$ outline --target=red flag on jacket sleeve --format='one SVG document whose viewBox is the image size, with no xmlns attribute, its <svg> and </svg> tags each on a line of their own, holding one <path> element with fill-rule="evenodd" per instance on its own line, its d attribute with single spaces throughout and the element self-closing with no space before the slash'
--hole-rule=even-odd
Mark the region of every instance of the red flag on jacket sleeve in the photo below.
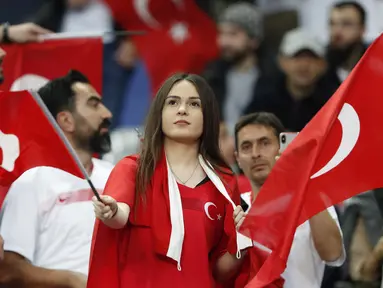
<svg viewBox="0 0 383 288">
<path fill-rule="evenodd" d="M 18 92 L 0 92 L 0 206 L 4 199 L 6 193 L 13 182 L 26 171 L 32 168 L 40 166 L 48 166 L 58 168 L 66 171 L 80 178 L 84 178 L 83 174 L 58 134 L 33 96 L 28 91 L 22 91 Z"/>
<path fill-rule="evenodd" d="M 131 36 L 138 50 L 140 57 L 144 60 L 150 79 L 152 91 L 157 91 L 164 80 L 174 73 L 183 71 L 193 73 L 200 73 L 205 67 L 208 62 L 216 57 L 218 53 L 216 41 L 216 27 L 214 21 L 207 16 L 197 5 L 194 0 L 184 0 L 180 1 L 170 0 L 142 1 L 114 0 L 108 0 L 104 1 L 110 6 L 116 20 L 127 30 L 131 30 L 148 31 L 145 35 Z"/>
<path fill-rule="evenodd" d="M 249 235 L 253 240 L 271 249 L 272 252 L 254 279 L 246 287 L 263 287 L 278 277 L 284 271 L 296 228 L 311 217 L 331 206 L 364 191 L 369 190 L 383 186 L 383 180 L 381 168 L 383 161 L 383 154 L 379 151 L 383 145 L 383 134 L 381 133 L 383 122 L 381 117 L 383 104 L 383 38 L 381 35 L 371 46 L 346 80 L 327 103 L 289 146 L 278 161 L 261 190 L 245 221 L 241 230 L 245 235 Z"/>
</svg>

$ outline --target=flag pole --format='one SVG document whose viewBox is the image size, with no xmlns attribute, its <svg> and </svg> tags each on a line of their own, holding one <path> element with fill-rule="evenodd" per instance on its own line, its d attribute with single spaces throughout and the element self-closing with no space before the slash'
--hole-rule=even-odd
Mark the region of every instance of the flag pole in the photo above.
<svg viewBox="0 0 383 288">
<path fill-rule="evenodd" d="M 55 40 L 66 39 L 87 38 L 94 38 L 112 36 L 118 36 L 116 37 L 125 36 L 131 36 L 142 35 L 146 34 L 146 31 L 135 31 L 122 30 L 118 31 L 112 31 L 96 32 L 92 31 L 76 32 L 71 32 L 51 33 L 43 35 L 40 36 L 40 41 Z"/>
<path fill-rule="evenodd" d="M 77 154 L 67 138 L 64 133 L 43 101 L 40 96 L 36 91 L 30 90 L 29 92 L 42 110 L 56 131 L 73 158 L 76 163 L 90 186 L 91 189 L 94 194 L 97 198 L 98 201 L 102 202 L 102 201 L 98 192 L 92 182 L 85 168 L 81 162 Z"/>
</svg>

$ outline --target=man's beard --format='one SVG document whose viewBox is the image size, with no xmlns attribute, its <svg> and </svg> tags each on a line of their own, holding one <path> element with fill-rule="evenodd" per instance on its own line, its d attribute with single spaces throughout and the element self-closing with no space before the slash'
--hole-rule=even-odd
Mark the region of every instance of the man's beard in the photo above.
<svg viewBox="0 0 383 288">
<path fill-rule="evenodd" d="M 77 130 L 80 132 L 76 136 L 77 145 L 82 149 L 86 150 L 93 154 L 94 153 L 102 155 L 111 151 L 111 140 L 109 132 L 101 133 L 102 128 L 108 128 L 110 125 L 110 120 L 105 119 L 98 129 L 89 137 L 84 135 L 81 130 Z"/>
<path fill-rule="evenodd" d="M 358 47 L 362 43 L 358 41 L 347 45 L 348 46 L 342 47 L 334 47 L 330 45 L 328 48 L 328 60 L 330 65 L 334 67 L 339 67 L 343 65 L 349 58 L 354 51 L 356 47 Z"/>
<path fill-rule="evenodd" d="M 94 153 L 100 154 L 102 155 L 111 151 L 111 140 L 110 135 L 108 132 L 101 134 L 98 130 L 89 140 L 89 144 L 90 150 Z"/>
<path fill-rule="evenodd" d="M 237 51 L 233 53 L 230 55 L 225 55 L 225 53 L 222 53 L 222 59 L 226 61 L 227 63 L 231 65 L 235 65 L 242 62 L 248 56 L 250 52 L 249 50 L 244 50 L 240 51 Z"/>
</svg>

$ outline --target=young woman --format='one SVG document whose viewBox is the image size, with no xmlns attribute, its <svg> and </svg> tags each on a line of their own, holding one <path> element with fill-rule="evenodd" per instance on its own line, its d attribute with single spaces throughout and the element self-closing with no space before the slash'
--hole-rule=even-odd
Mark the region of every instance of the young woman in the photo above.
<svg viewBox="0 0 383 288">
<path fill-rule="evenodd" d="M 128 156 L 117 164 L 109 179 L 104 192 L 103 203 L 94 200 L 96 217 L 104 223 L 96 223 L 88 284 L 90 288 L 103 287 L 157 287 L 208 288 L 217 286 L 217 280 L 225 280 L 235 274 L 242 261 L 235 256 L 240 248 L 235 227 L 242 223 L 244 214 L 239 205 L 239 195 L 236 189 L 236 179 L 222 159 L 219 147 L 219 112 L 215 97 L 210 87 L 200 76 L 188 74 L 177 74 L 168 79 L 160 89 L 154 99 L 148 115 L 141 152 L 138 156 Z"/>
</svg>

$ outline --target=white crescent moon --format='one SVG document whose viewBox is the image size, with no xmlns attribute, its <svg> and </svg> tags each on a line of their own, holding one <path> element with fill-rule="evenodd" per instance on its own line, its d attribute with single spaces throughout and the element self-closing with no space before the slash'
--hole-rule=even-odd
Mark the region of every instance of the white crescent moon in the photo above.
<svg viewBox="0 0 383 288">
<path fill-rule="evenodd" d="M 213 206 L 217 208 L 217 207 L 214 203 L 210 202 L 207 202 L 206 204 L 205 202 L 204 209 L 207 216 L 210 220 L 216 220 L 210 216 L 212 215 L 210 215 L 208 210 L 210 206 Z"/>
<path fill-rule="evenodd" d="M 149 7 L 149 1 L 151 0 L 134 0 L 133 4 L 137 14 L 142 20 L 144 22 L 150 27 L 154 28 L 158 28 L 160 27 L 160 23 L 150 14 Z"/>
<path fill-rule="evenodd" d="M 31 90 L 37 90 L 43 86 L 50 80 L 42 76 L 34 74 L 25 74 L 14 81 L 11 86 L 10 91 Z"/>
<path fill-rule="evenodd" d="M 344 103 L 344 104 L 340 113 L 338 116 L 342 129 L 342 136 L 340 144 L 338 149 L 329 162 L 313 175 L 309 179 L 313 179 L 322 175 L 328 172 L 340 164 L 351 152 L 355 146 L 358 140 L 360 133 L 360 120 L 358 115 L 354 108 L 348 103 Z"/>
</svg>

